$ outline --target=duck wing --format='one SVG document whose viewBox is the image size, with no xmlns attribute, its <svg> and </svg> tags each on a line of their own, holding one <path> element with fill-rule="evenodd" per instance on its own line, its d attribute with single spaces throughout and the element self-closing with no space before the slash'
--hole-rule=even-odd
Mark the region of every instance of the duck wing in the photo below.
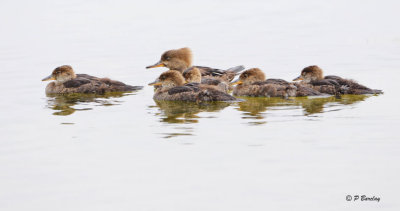
<svg viewBox="0 0 400 211">
<path fill-rule="evenodd" d="M 222 79 L 230 81 L 232 81 L 235 76 L 245 69 L 245 67 L 241 65 L 233 67 L 226 69 L 226 70 L 208 67 L 202 66 L 193 66 L 184 71 L 186 71 L 190 70 L 195 67 L 199 69 L 202 75 L 203 76 L 222 77 Z"/>
<path fill-rule="evenodd" d="M 98 77 L 93 76 L 86 74 L 76 74 L 77 77 L 75 78 L 82 78 L 90 80 L 99 79 Z"/>
<path fill-rule="evenodd" d="M 290 85 L 290 83 L 285 80 L 281 79 L 268 79 L 264 82 L 266 82 L 266 84 L 271 84 L 286 85 Z"/>
<path fill-rule="evenodd" d="M 224 71 L 226 72 L 230 71 L 228 72 L 233 72 L 237 74 L 238 74 L 244 70 L 246 68 L 242 65 L 237 66 L 233 67 L 232 67 Z"/>
<path fill-rule="evenodd" d="M 298 83 L 293 84 L 297 87 L 296 93 L 296 97 L 311 96 L 319 96 L 328 95 L 323 93 L 322 93 L 310 87 L 308 87 L 304 85 L 299 83 Z"/>
<path fill-rule="evenodd" d="M 77 88 L 83 85 L 87 84 L 91 82 L 92 81 L 86 78 L 81 77 L 77 77 L 77 78 L 64 82 L 63 84 L 65 88 Z"/>
<path fill-rule="evenodd" d="M 333 79 L 323 79 L 321 80 L 313 81 L 310 83 L 314 86 L 330 85 L 335 86 L 340 86 L 341 84 L 337 81 Z"/>
<path fill-rule="evenodd" d="M 339 85 L 344 86 L 346 86 L 350 88 L 359 89 L 363 89 L 367 90 L 371 89 L 367 87 L 356 82 L 357 81 L 346 79 L 344 79 L 338 76 L 329 75 L 331 76 L 325 76 L 325 80 L 334 81 Z"/>
<path fill-rule="evenodd" d="M 172 95 L 185 92 L 198 92 L 200 89 L 198 85 L 197 84 L 199 83 L 189 83 L 184 86 L 180 86 L 174 87 L 168 90 L 168 94 L 171 95 Z"/>
<path fill-rule="evenodd" d="M 228 94 L 218 90 L 211 88 L 205 88 L 207 89 L 203 89 L 198 93 L 197 97 L 197 101 L 203 102 L 206 101 L 242 101 Z"/>
<path fill-rule="evenodd" d="M 260 86 L 269 84 L 274 85 L 288 86 L 292 84 L 282 79 L 268 79 L 264 81 L 260 81 L 252 83 L 252 85 L 258 85 Z"/>
<path fill-rule="evenodd" d="M 222 83 L 221 80 L 220 80 L 216 78 L 205 78 L 203 77 L 201 81 L 202 84 L 212 85 L 216 86 L 221 83 Z"/>
<path fill-rule="evenodd" d="M 194 66 L 189 68 L 186 70 L 190 70 L 194 68 L 195 67 L 199 69 L 203 77 L 204 76 L 220 76 L 224 74 L 224 70 L 219 69 L 215 68 L 208 67 L 204 66 Z"/>
<path fill-rule="evenodd" d="M 106 90 L 105 91 L 115 92 L 132 91 L 138 90 L 143 88 L 143 86 L 134 86 L 128 85 L 122 82 L 114 80 L 112 80 L 108 78 L 100 78 L 102 79 L 98 79 L 101 83 L 106 85 L 108 87 L 105 87 Z M 104 85 L 102 86 L 104 87 Z"/>
<path fill-rule="evenodd" d="M 332 75 L 327 75 L 329 76 L 325 76 L 324 79 L 329 79 L 339 81 L 344 79 L 338 76 Z"/>
<path fill-rule="evenodd" d="M 128 85 L 119 81 L 112 80 L 108 78 L 100 78 L 92 76 L 85 74 L 76 74 L 77 77 L 71 80 L 67 81 L 63 83 L 64 88 L 66 88 L 66 93 L 88 93 L 103 94 L 106 92 L 122 92 L 133 91 L 138 90 L 144 88 L 141 86 L 134 86 Z"/>
<path fill-rule="evenodd" d="M 325 78 L 336 81 L 339 85 L 340 84 L 342 92 L 346 94 L 382 94 L 383 92 L 382 90 L 372 89 L 365 86 L 353 80 L 349 79 L 344 79 L 338 76 L 326 76 Z"/>
</svg>

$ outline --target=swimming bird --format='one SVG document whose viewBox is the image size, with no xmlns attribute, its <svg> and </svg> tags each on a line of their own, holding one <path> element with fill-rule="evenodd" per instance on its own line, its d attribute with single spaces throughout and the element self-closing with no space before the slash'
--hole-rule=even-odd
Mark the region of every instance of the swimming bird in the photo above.
<svg viewBox="0 0 400 211">
<path fill-rule="evenodd" d="M 138 90 L 144 88 L 141 86 L 131 86 L 123 83 L 119 81 L 112 80 L 108 78 L 100 78 L 92 76 L 85 74 L 75 74 L 73 68 L 68 65 L 64 65 L 54 69 L 52 74 L 41 80 L 43 81 L 56 80 L 48 84 L 46 88 L 46 94 L 55 94 L 78 93 L 86 93 L 103 94 L 106 92 L 122 92 L 133 91 Z"/>
<path fill-rule="evenodd" d="M 265 75 L 261 69 L 257 68 L 252 68 L 243 72 L 237 80 L 231 83 L 233 85 L 238 85 L 234 88 L 233 95 L 240 96 L 265 97 L 280 97 L 284 98 L 291 97 L 309 96 L 313 96 L 324 95 L 308 87 L 302 86 L 301 84 L 295 85 L 297 84 L 290 83 L 282 79 L 266 79 Z"/>
<path fill-rule="evenodd" d="M 301 80 L 301 83 L 307 85 L 320 92 L 329 94 L 333 95 L 350 94 L 357 94 L 355 95 L 364 94 L 383 94 L 382 90 L 372 89 L 360 84 L 353 80 L 348 79 L 344 79 L 338 76 L 334 76 L 332 75 L 323 77 L 323 71 L 319 66 L 313 65 L 304 68 L 301 72 L 301 75 L 292 80 L 296 81 Z"/>
<path fill-rule="evenodd" d="M 192 66 L 192 53 L 190 49 L 186 47 L 184 48 L 169 50 L 163 53 L 161 57 L 160 61 L 153 65 L 147 66 L 146 68 L 166 67 L 171 70 L 175 70 L 183 73 L 184 71 L 194 67 L 200 70 L 202 76 L 212 76 L 228 82 L 233 80 L 235 76 L 239 74 L 243 69 L 244 71 L 244 66 L 238 66 L 234 67 L 224 70 L 213 68 L 202 66 Z"/>
<path fill-rule="evenodd" d="M 196 67 L 195 67 L 185 70 L 182 74 L 187 84 L 197 84 L 200 86 L 212 86 L 216 89 L 223 92 L 228 93 L 228 92 L 230 88 L 229 84 L 223 80 L 210 76 L 206 76 L 202 77 L 200 70 Z"/>
<path fill-rule="evenodd" d="M 148 84 L 151 86 L 161 86 L 157 88 L 153 97 L 154 100 L 182 101 L 200 102 L 209 101 L 240 101 L 240 100 L 230 95 L 223 92 L 219 91 L 211 86 L 200 86 L 194 83 L 185 85 L 185 80 L 180 72 L 175 70 L 170 70 L 161 74 L 157 80 Z"/>
</svg>

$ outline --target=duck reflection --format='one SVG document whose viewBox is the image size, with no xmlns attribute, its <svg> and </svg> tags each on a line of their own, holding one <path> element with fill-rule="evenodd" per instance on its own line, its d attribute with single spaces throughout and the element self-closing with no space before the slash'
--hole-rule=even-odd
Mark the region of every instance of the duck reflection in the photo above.
<svg viewBox="0 0 400 211">
<path fill-rule="evenodd" d="M 159 121 L 163 123 L 171 124 L 180 132 L 166 133 L 162 133 L 164 136 L 164 138 L 170 138 L 180 136 L 188 136 L 192 135 L 193 129 L 190 124 L 198 123 L 201 117 L 197 115 L 202 112 L 216 112 L 221 110 L 225 108 L 231 104 L 226 102 L 207 102 L 199 103 L 191 102 L 169 101 L 155 101 L 156 105 L 154 106 L 148 106 L 151 108 L 156 108 L 158 109 L 154 116 L 159 116 Z"/>
<path fill-rule="evenodd" d="M 196 115 L 201 112 L 214 112 L 219 111 L 230 105 L 230 103 L 224 102 L 211 102 L 205 103 L 207 102 L 201 103 L 188 102 L 170 101 L 156 101 L 156 106 L 151 107 L 158 107 L 160 111 L 155 114 L 160 116 L 160 122 L 173 123 L 198 123 L 198 120 L 200 117 Z"/>
<path fill-rule="evenodd" d="M 332 106 L 336 112 L 337 111 L 346 108 L 345 106 L 353 104 L 362 101 L 371 96 L 372 95 L 342 95 L 340 99 L 333 96 L 329 97 L 299 97 L 287 99 L 277 98 L 265 98 L 249 97 L 243 98 L 247 101 L 239 102 L 238 105 L 239 105 L 238 110 L 243 111 L 243 119 L 251 119 L 256 121 L 249 122 L 249 124 L 257 125 L 266 123 L 266 121 L 258 121 L 265 119 L 267 110 L 288 110 L 297 109 L 300 105 L 303 111 L 303 115 L 306 116 L 313 114 L 326 112 L 331 111 Z"/>
<path fill-rule="evenodd" d="M 327 108 L 333 107 L 335 111 L 338 111 L 343 109 L 347 107 L 342 105 L 349 105 L 357 103 L 363 101 L 369 97 L 373 96 L 371 95 L 343 95 L 339 98 L 335 97 L 334 96 L 325 98 L 315 98 L 309 99 L 305 98 L 299 99 L 299 101 L 301 105 L 304 110 L 304 115 L 306 116 L 311 114 L 327 112 L 331 111 L 333 111 Z"/>
<path fill-rule="evenodd" d="M 73 94 L 47 94 L 48 99 L 47 100 L 47 107 L 56 111 L 52 115 L 65 116 L 73 114 L 76 111 L 92 110 L 94 106 L 107 106 L 118 105 L 122 102 L 118 99 L 122 97 L 128 95 L 132 95 L 135 93 L 107 93 L 99 95 L 97 94 L 79 94 L 77 93 Z"/>
</svg>

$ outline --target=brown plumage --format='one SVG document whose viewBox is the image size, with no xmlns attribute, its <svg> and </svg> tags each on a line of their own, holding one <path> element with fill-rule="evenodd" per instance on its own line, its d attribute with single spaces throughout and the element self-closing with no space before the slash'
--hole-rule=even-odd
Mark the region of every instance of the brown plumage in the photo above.
<svg viewBox="0 0 400 211">
<path fill-rule="evenodd" d="M 306 96 L 313 96 L 322 95 L 322 94 L 310 88 L 301 85 L 297 85 L 293 84 L 281 79 L 271 79 L 265 80 L 265 74 L 258 68 L 253 68 L 243 72 L 240 76 L 239 79 L 231 84 L 238 84 L 234 89 L 233 94 L 239 96 L 265 97 L 280 97 L 285 98 L 289 97 Z"/>
<path fill-rule="evenodd" d="M 229 87 L 228 83 L 223 80 L 216 78 L 208 76 L 204 76 L 203 78 L 199 69 L 195 67 L 185 70 L 182 74 L 188 84 L 199 84 L 199 86 L 209 86 L 223 92 L 228 93 L 229 89 Z"/>
<path fill-rule="evenodd" d="M 323 71 L 319 66 L 314 65 L 312 66 L 305 67 L 302 71 L 300 76 L 294 79 L 294 81 L 301 80 L 303 81 L 300 83 L 306 85 L 320 92 L 338 96 L 344 94 L 357 94 L 355 95 L 364 94 L 380 94 L 384 93 L 381 90 L 371 89 L 354 81 L 355 80 L 344 79 L 338 76 L 323 76 Z"/>
<path fill-rule="evenodd" d="M 55 81 L 48 84 L 46 88 L 46 94 L 56 94 L 79 93 L 86 93 L 103 94 L 106 92 L 122 92 L 133 91 L 138 90 L 144 88 L 141 86 L 133 86 L 127 85 L 119 81 L 115 81 L 108 78 L 99 78 L 85 74 L 75 74 L 72 67 L 68 65 L 64 65 L 54 69 L 51 75 L 43 79 L 42 81 L 55 80 Z"/>
<path fill-rule="evenodd" d="M 185 80 L 180 72 L 174 70 L 170 70 L 161 74 L 157 80 L 149 84 L 153 86 L 162 86 L 157 88 L 153 97 L 154 100 L 182 101 L 198 102 L 211 101 L 241 101 L 230 95 L 220 91 L 216 89 L 211 86 L 204 85 L 200 85 L 195 83 L 187 84 L 185 86 Z"/>
<path fill-rule="evenodd" d="M 224 70 L 213 68 L 201 66 L 192 66 L 192 53 L 189 48 L 185 47 L 185 48 L 176 49 L 167 51 L 162 54 L 160 61 L 153 65 L 148 66 L 145 68 L 166 67 L 171 70 L 175 70 L 183 73 L 185 70 L 196 67 L 200 70 L 202 76 L 211 76 L 228 82 L 233 80 L 235 76 L 239 74 L 245 68 L 242 66 L 238 66 Z"/>
</svg>

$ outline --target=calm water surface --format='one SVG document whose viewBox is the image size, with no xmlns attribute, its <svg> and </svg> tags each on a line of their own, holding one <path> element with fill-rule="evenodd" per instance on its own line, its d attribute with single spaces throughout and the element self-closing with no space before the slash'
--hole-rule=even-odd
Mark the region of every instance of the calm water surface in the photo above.
<svg viewBox="0 0 400 211">
<path fill-rule="evenodd" d="M 400 206 L 397 198 L 400 187 L 400 149 L 398 128 L 400 124 L 399 99 L 400 40 L 398 1 L 338 1 L 327 3 L 309 0 L 300 2 L 292 1 L 170 1 L 166 2 L 146 1 L 104 1 L 26 1 L 22 2 L 4 1 L 0 10 L 1 23 L 0 64 L 2 99 L 0 106 L 0 210 L 278 210 L 382 210 L 398 210 Z M 144 85 L 154 80 L 164 69 L 145 70 L 145 66 L 155 63 L 163 51 L 184 46 L 192 47 L 195 64 L 224 68 L 240 65 L 262 68 L 270 78 L 294 79 L 304 66 L 319 64 L 327 73 L 355 79 L 370 87 L 384 90 L 385 94 L 377 96 L 343 96 L 341 100 L 333 97 L 283 99 L 245 98 L 245 102 L 231 103 L 207 103 L 201 104 L 152 101 L 153 87 L 146 87 L 139 92 L 108 94 L 103 96 L 89 95 L 46 96 L 44 92 L 46 82 L 40 81 L 56 67 L 65 64 L 71 64 L 77 72 L 115 79 L 134 85 Z M 380 196 L 380 202 L 348 202 L 344 199 L 349 195 Z"/>
</svg>

